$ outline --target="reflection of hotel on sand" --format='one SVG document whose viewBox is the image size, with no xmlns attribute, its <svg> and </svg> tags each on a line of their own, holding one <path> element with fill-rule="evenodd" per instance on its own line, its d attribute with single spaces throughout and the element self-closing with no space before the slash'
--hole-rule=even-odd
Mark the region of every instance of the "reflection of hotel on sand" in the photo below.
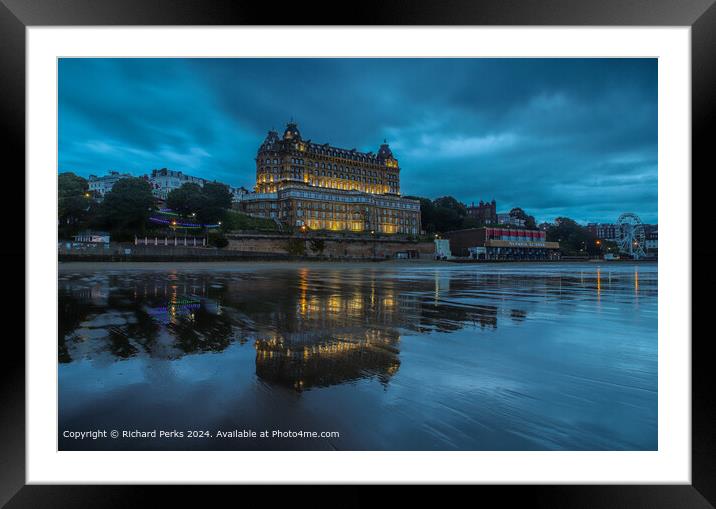
<svg viewBox="0 0 716 509">
<path fill-rule="evenodd" d="M 191 354 L 224 350 L 236 342 L 252 344 L 256 351 L 255 368 L 258 379 L 299 391 L 373 378 L 386 386 L 400 368 L 400 334 L 425 331 L 452 332 L 471 325 L 489 329 L 496 329 L 499 310 L 494 305 L 464 305 L 451 302 L 453 296 L 461 294 L 471 284 L 460 278 L 438 277 L 409 281 L 391 280 L 362 273 L 351 278 L 341 271 L 315 272 L 304 269 L 284 277 L 234 278 L 212 283 L 211 275 L 192 277 L 177 276 L 171 281 L 161 276 L 149 281 L 110 280 L 72 289 L 66 283 L 61 285 L 60 306 L 73 309 L 72 320 L 60 322 L 60 363 L 110 354 L 117 358 L 140 356 L 172 360 Z M 510 310 L 510 320 L 524 320 L 524 311 Z"/>
<path fill-rule="evenodd" d="M 398 344 L 400 336 L 397 331 L 391 330 L 369 329 L 327 337 L 319 332 L 315 334 L 306 333 L 289 334 L 256 340 L 256 374 L 262 379 L 281 385 L 290 386 L 299 391 L 313 387 L 324 387 L 376 376 L 381 383 L 386 384 L 392 375 L 398 371 L 400 365 Z"/>
<path fill-rule="evenodd" d="M 318 230 L 411 234 L 420 234 L 420 202 L 400 197 L 400 168 L 387 143 L 382 144 L 377 154 L 343 149 L 302 139 L 296 123 L 290 122 L 281 139 L 276 131 L 271 130 L 257 152 L 255 192 L 241 195 L 238 199 L 239 207 L 248 213 L 277 219 L 290 226 L 304 226 Z"/>
<path fill-rule="evenodd" d="M 401 307 L 395 289 L 357 286 L 349 293 L 337 287 L 338 293 L 315 292 L 310 285 L 308 271 L 299 271 L 294 303 L 285 308 L 271 311 L 269 322 L 282 324 L 282 332 L 258 333 L 255 343 L 257 376 L 264 380 L 301 391 L 313 387 L 323 387 L 375 377 L 384 385 L 399 370 L 399 351 L 400 333 L 394 327 L 398 324 Z M 260 296 L 261 291 L 274 292 L 270 284 L 268 288 L 256 288 Z M 370 325 L 365 324 L 366 317 L 370 317 Z"/>
<path fill-rule="evenodd" d="M 402 285 L 391 281 L 383 281 L 377 286 L 373 280 L 363 285 L 354 285 L 336 276 L 335 286 L 331 285 L 329 293 L 317 292 L 309 280 L 308 271 L 301 271 L 299 275 L 295 304 L 283 310 L 272 310 L 270 322 L 282 324 L 283 331 L 256 335 L 256 373 L 261 379 L 301 391 L 313 387 L 324 387 L 374 377 L 386 385 L 400 367 L 399 346 L 402 330 L 418 330 L 430 327 L 443 331 L 452 331 L 462 328 L 464 322 L 471 322 L 482 327 L 496 327 L 497 309 L 488 306 L 478 307 L 470 311 L 455 309 L 434 302 L 434 296 L 444 293 L 450 284 L 444 280 L 427 283 L 431 288 L 435 285 L 434 294 L 420 296 Z M 273 293 L 275 288 L 263 288 L 259 285 L 253 289 L 259 299 L 262 292 Z"/>
</svg>

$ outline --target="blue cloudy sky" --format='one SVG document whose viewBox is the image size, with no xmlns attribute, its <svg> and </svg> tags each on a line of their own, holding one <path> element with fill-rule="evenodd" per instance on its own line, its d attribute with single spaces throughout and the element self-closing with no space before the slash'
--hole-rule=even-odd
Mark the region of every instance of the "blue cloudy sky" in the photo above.
<svg viewBox="0 0 716 509">
<path fill-rule="evenodd" d="M 434 197 L 452 195 L 464 202 L 497 199 L 499 212 L 518 205 L 541 221 L 564 215 L 582 221 L 613 222 L 622 211 L 634 211 L 646 222 L 657 222 L 657 61 L 653 59 L 61 59 L 59 65 L 59 172 L 71 171 L 84 176 L 116 170 L 140 175 L 162 166 L 248 188 L 254 183 L 256 150 L 270 128 L 281 130 L 290 117 L 297 121 L 304 138 L 345 148 L 376 151 L 385 137 L 400 161 L 402 194 Z"/>
</svg>

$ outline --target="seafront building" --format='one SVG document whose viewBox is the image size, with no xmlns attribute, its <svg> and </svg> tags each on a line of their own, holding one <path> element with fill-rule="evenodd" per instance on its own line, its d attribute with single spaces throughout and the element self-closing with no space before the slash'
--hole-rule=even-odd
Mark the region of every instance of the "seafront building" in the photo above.
<svg viewBox="0 0 716 509">
<path fill-rule="evenodd" d="M 152 170 L 151 174 L 143 176 L 151 185 L 153 194 L 159 199 L 166 200 L 171 191 L 179 188 L 186 183 L 193 183 L 203 187 L 207 179 L 187 175 L 180 171 L 172 170 L 165 168 Z"/>
<path fill-rule="evenodd" d="M 180 171 L 163 168 L 151 170 L 151 173 L 143 175 L 139 178 L 146 180 L 150 185 L 154 196 L 158 199 L 163 201 L 166 200 L 170 192 L 179 188 L 186 183 L 193 183 L 203 187 L 209 180 L 202 178 L 188 175 Z M 88 179 L 88 189 L 94 196 L 100 200 L 111 190 L 116 182 L 124 178 L 130 178 L 134 176 L 128 173 L 120 173 L 116 171 L 110 171 L 107 175 L 99 177 L 95 175 L 90 175 Z M 243 187 L 235 187 L 227 185 L 231 193 L 234 202 L 238 202 L 240 195 L 248 193 L 248 190 Z"/>
<path fill-rule="evenodd" d="M 275 218 L 290 226 L 321 230 L 416 235 L 420 233 L 420 201 L 403 198 L 400 194 L 400 167 L 388 144 L 383 142 L 377 153 L 340 148 L 303 139 L 296 123 L 289 122 L 281 138 L 275 130 L 270 130 L 258 150 L 256 160 L 256 184 L 253 193 L 241 195 L 238 200 L 239 208 L 250 214 Z"/>
<path fill-rule="evenodd" d="M 193 183 L 202 187 L 208 182 L 213 182 L 206 179 L 185 174 L 179 171 L 163 168 L 152 170 L 151 174 L 143 176 L 151 184 L 153 195 L 162 200 L 166 200 L 170 192 L 178 188 L 187 183 Z M 240 195 L 248 193 L 248 190 L 243 187 L 235 187 L 225 184 L 231 193 L 233 202 L 237 202 Z"/>
<path fill-rule="evenodd" d="M 486 260 L 558 260 L 560 256 L 559 243 L 546 241 L 546 231 L 512 228 L 493 228 L 487 227 L 458 230 L 445 233 L 444 237 L 449 239 L 450 253 L 454 256 Z"/>
<path fill-rule="evenodd" d="M 646 251 L 650 253 L 654 253 L 658 252 L 658 230 L 652 229 L 645 234 L 645 243 L 644 247 Z"/>
<path fill-rule="evenodd" d="M 494 199 L 490 202 L 484 202 L 481 200 L 476 206 L 474 202 L 469 206 L 467 208 L 467 216 L 475 219 L 484 225 L 489 225 L 496 224 L 498 220 L 496 209 L 496 202 Z"/>
<path fill-rule="evenodd" d="M 603 223 L 588 223 L 587 226 L 588 230 L 597 238 L 603 240 L 611 241 L 615 241 L 617 237 L 617 225 L 613 224 Z"/>
<path fill-rule="evenodd" d="M 108 174 L 103 176 L 89 175 L 88 180 L 88 190 L 92 195 L 101 200 L 113 187 L 116 182 L 124 178 L 129 178 L 133 176 L 127 173 L 120 173 L 117 171 L 110 171 Z"/>
</svg>

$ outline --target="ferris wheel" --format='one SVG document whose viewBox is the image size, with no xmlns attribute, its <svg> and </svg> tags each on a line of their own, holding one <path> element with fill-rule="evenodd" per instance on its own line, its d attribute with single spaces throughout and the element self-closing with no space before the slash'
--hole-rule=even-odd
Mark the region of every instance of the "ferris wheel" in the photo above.
<svg viewBox="0 0 716 509">
<path fill-rule="evenodd" d="M 642 223 L 639 217 L 633 213 L 628 212 L 620 215 L 617 221 L 616 228 L 616 241 L 620 251 L 631 256 L 636 259 L 643 257 L 645 254 L 643 247 L 645 244 L 645 231 Z"/>
</svg>

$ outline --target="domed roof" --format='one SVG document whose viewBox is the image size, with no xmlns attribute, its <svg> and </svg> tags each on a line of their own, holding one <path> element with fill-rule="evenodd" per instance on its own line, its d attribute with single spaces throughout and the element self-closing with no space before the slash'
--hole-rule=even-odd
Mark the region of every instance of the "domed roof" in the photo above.
<svg viewBox="0 0 716 509">
<path fill-rule="evenodd" d="M 292 121 L 287 124 L 287 126 L 283 136 L 284 140 L 300 140 L 301 136 L 296 123 Z"/>
<path fill-rule="evenodd" d="M 385 139 L 383 144 L 381 144 L 380 148 L 377 154 L 378 159 L 382 159 L 384 160 L 389 159 L 393 159 L 394 157 L 390 148 Z"/>
</svg>

